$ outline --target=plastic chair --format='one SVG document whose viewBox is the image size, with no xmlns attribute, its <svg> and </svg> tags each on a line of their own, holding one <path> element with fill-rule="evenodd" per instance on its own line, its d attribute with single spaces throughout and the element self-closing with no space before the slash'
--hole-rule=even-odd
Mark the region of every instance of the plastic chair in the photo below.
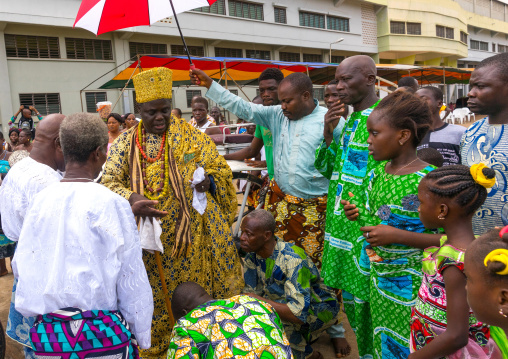
<svg viewBox="0 0 508 359">
<path fill-rule="evenodd" d="M 467 122 L 471 122 L 471 117 L 474 123 L 475 117 L 474 113 L 471 112 L 468 107 L 464 107 L 463 110 L 464 114 L 467 119 Z"/>
<path fill-rule="evenodd" d="M 457 119 L 461 124 L 465 122 L 465 117 L 466 117 L 464 113 L 463 109 L 455 109 L 452 113 L 455 119 Z"/>
</svg>

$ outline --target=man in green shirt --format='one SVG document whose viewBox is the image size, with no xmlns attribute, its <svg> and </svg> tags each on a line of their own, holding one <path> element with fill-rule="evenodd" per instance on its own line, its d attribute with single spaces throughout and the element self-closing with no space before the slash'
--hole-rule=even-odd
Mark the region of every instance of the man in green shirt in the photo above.
<svg viewBox="0 0 508 359">
<path fill-rule="evenodd" d="M 325 117 L 324 140 L 316 152 L 315 166 L 325 177 L 330 179 L 326 217 L 326 228 L 322 268 L 325 285 L 343 290 L 344 308 L 351 325 L 355 329 L 360 357 L 375 357 L 373 350 L 372 324 L 370 316 L 369 297 L 369 284 L 370 262 L 365 251 L 366 242 L 360 229 L 361 225 L 360 221 L 349 221 L 344 214 L 342 201 L 350 201 L 356 203 L 365 203 L 365 186 L 364 179 L 377 163 L 369 154 L 367 140 L 369 134 L 366 127 L 368 117 L 379 101 L 375 93 L 376 69 L 374 61 L 368 56 L 361 55 L 348 58 L 341 63 L 336 72 L 337 90 L 340 101 L 331 105 Z M 346 111 L 346 105 L 352 105 L 354 110 L 348 117 L 339 138 L 333 136 L 333 131 Z M 348 196 L 350 192 L 356 196 L 352 199 Z"/>
<path fill-rule="evenodd" d="M 239 151 L 223 156 L 227 160 L 244 160 L 251 163 L 253 167 L 257 167 L 257 161 L 253 162 L 250 159 L 257 156 L 263 147 L 263 145 L 265 149 L 266 165 L 268 172 L 269 179 L 272 180 L 274 175 L 273 158 L 273 148 L 272 133 L 268 128 L 258 125 L 257 125 L 253 140 L 250 146 Z M 279 104 L 278 91 L 279 84 L 284 78 L 283 74 L 279 69 L 269 68 L 262 72 L 258 80 L 259 82 L 259 91 L 263 106 L 274 106 Z"/>
</svg>

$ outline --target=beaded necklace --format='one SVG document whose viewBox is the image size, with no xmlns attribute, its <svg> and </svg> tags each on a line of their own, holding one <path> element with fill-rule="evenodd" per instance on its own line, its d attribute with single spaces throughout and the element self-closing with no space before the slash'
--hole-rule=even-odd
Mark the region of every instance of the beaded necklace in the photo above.
<svg viewBox="0 0 508 359">
<path fill-rule="evenodd" d="M 163 135 L 162 143 L 156 158 L 151 158 L 146 155 L 146 132 L 141 119 L 138 126 L 138 133 L 136 139 L 137 146 L 140 151 L 140 156 L 142 171 L 142 175 L 144 186 L 144 195 L 151 200 L 158 200 L 168 195 L 169 181 L 169 145 L 166 139 L 167 130 Z M 156 190 L 150 187 L 147 179 L 146 172 L 147 163 L 153 163 L 160 159 L 164 156 L 161 166 L 161 172 L 160 176 L 161 182 L 159 186 Z M 141 137 L 141 145 L 139 140 Z"/>
</svg>

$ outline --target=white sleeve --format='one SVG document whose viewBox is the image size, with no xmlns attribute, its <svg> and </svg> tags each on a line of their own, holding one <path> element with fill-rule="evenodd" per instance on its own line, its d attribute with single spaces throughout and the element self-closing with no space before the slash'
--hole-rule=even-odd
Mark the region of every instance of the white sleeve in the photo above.
<svg viewBox="0 0 508 359">
<path fill-rule="evenodd" d="M 139 235 L 132 212 L 130 212 L 131 219 L 123 223 L 134 222 L 126 225 L 124 230 L 125 250 L 122 254 L 122 262 L 118 277 L 117 286 L 118 308 L 128 323 L 139 344 L 140 348 L 147 349 L 151 347 L 151 328 L 153 309 L 153 294 L 142 258 Z"/>
</svg>

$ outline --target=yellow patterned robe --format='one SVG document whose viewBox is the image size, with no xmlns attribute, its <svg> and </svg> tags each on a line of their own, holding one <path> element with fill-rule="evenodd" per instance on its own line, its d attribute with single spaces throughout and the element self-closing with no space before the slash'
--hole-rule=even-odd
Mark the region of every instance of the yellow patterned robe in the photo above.
<svg viewBox="0 0 508 359">
<path fill-rule="evenodd" d="M 161 238 L 165 251 L 161 256 L 167 286 L 171 297 L 176 286 L 182 282 L 193 281 L 204 287 L 210 295 L 216 298 L 227 298 L 240 294 L 244 284 L 240 261 L 233 242 L 230 228 L 237 210 L 237 201 L 232 181 L 232 173 L 224 159 L 218 153 L 215 145 L 208 136 L 195 129 L 183 120 L 172 118 L 169 130 L 169 148 L 172 149 L 179 172 L 183 179 L 191 220 L 191 248 L 189 257 L 176 259 L 170 258 L 175 241 L 175 222 L 178 217 L 179 205 L 170 186 L 168 196 L 160 201 L 156 208 L 168 212 L 168 216 L 161 219 L 163 232 Z M 143 250 L 143 258 L 154 295 L 154 312 L 152 324 L 152 345 L 150 349 L 141 351 L 141 356 L 145 358 L 166 358 L 171 334 L 171 328 L 165 304 L 158 271 L 154 255 Z M 138 126 L 120 135 L 110 148 L 102 179 L 102 183 L 111 190 L 128 199 L 132 193 L 130 182 L 129 158 L 131 151 L 131 137 Z M 207 193 L 207 209 L 202 216 L 192 207 L 193 191 L 190 185 L 196 165 L 192 160 L 186 163 L 184 154 L 191 152 L 193 144 L 198 144 L 201 152 L 197 164 L 203 167 L 207 173 L 213 176 L 216 186 L 216 196 Z M 146 171 L 150 187 L 157 189 L 160 183 L 161 159 L 153 164 L 149 164 Z M 147 134 L 147 155 L 155 158 L 162 143 L 162 136 Z"/>
</svg>

